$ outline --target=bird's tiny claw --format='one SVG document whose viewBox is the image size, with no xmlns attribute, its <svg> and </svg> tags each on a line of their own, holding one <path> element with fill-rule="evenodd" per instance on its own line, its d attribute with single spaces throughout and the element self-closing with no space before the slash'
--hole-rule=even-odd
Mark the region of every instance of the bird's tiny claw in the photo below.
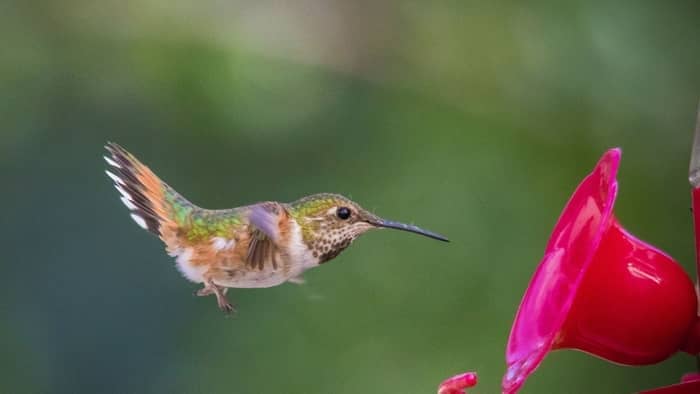
<svg viewBox="0 0 700 394">
<path fill-rule="evenodd" d="M 236 308 L 231 304 L 229 303 L 225 303 L 227 304 L 219 305 L 219 308 L 227 315 L 235 315 L 237 312 Z"/>
</svg>

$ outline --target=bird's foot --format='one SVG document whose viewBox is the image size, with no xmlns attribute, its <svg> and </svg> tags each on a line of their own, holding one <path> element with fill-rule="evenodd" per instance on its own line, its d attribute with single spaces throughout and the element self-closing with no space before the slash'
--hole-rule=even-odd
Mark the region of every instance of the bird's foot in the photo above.
<svg viewBox="0 0 700 394">
<path fill-rule="evenodd" d="M 225 295 L 228 291 L 228 288 L 214 285 L 204 285 L 206 286 L 202 288 L 194 291 L 192 295 L 201 297 L 204 296 L 208 296 L 216 293 L 214 289 L 213 288 L 215 287 Z"/>
<path fill-rule="evenodd" d="M 210 281 L 206 282 L 204 287 L 194 292 L 194 295 L 199 296 L 204 296 L 215 295 L 217 300 L 217 304 L 220 309 L 226 314 L 235 313 L 236 310 L 232 303 L 227 300 L 226 295 L 228 288 L 219 286 Z"/>
<path fill-rule="evenodd" d="M 225 295 L 228 289 L 229 288 L 225 288 L 215 287 L 214 293 L 217 299 L 217 303 L 219 307 L 223 312 L 227 314 L 231 314 L 236 312 L 236 310 L 232 303 L 229 302 Z"/>
<path fill-rule="evenodd" d="M 221 310 L 226 314 L 235 314 L 237 311 L 235 307 L 224 297 L 220 300 L 217 296 L 217 302 L 220 309 Z"/>
</svg>

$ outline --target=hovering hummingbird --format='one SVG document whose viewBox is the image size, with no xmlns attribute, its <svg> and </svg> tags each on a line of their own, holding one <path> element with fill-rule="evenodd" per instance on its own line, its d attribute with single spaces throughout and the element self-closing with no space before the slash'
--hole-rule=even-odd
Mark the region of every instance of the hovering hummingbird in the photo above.
<svg viewBox="0 0 700 394">
<path fill-rule="evenodd" d="M 229 209 L 213 210 L 201 208 L 188 201 L 160 179 L 134 156 L 115 143 L 108 143 L 105 147 L 111 155 L 103 157 L 111 167 L 106 173 L 112 180 L 132 218 L 139 226 L 158 236 L 165 244 L 168 254 L 176 258 L 177 268 L 187 280 L 204 285 L 195 294 L 199 296 L 215 295 L 220 309 L 227 313 L 235 310 L 226 297 L 227 288 L 262 288 L 276 286 L 288 281 L 300 283 L 302 273 L 306 270 L 320 265 L 336 257 L 360 235 L 373 228 L 390 228 L 412 232 L 443 241 L 448 241 L 444 236 L 410 225 L 383 219 L 369 212 L 349 199 L 337 194 L 314 194 L 290 203 L 270 201 Z"/>
</svg>

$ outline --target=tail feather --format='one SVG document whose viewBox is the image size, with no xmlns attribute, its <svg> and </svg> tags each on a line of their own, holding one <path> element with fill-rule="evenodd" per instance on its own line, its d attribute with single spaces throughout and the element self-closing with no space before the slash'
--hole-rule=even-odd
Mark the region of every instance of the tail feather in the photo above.
<svg viewBox="0 0 700 394">
<path fill-rule="evenodd" d="M 111 168 L 105 172 L 112 180 L 116 189 L 120 192 L 122 201 L 130 211 L 132 219 L 141 227 L 163 238 L 164 232 L 168 232 L 178 226 L 173 204 L 176 200 L 180 205 L 187 205 L 179 209 L 186 209 L 193 206 L 155 175 L 148 167 L 141 163 L 138 159 L 116 143 L 109 142 L 105 147 L 111 155 L 103 157 Z"/>
</svg>

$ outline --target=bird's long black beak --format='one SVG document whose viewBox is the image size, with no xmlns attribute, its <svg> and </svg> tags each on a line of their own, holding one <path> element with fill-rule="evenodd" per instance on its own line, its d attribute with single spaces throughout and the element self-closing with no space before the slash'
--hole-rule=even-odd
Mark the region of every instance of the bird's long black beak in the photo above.
<svg viewBox="0 0 700 394">
<path fill-rule="evenodd" d="M 425 230 L 413 225 L 410 225 L 399 222 L 381 219 L 379 219 L 370 223 L 378 227 L 394 229 L 410 232 L 422 235 L 431 238 L 445 242 L 450 242 L 447 238 L 439 234 L 429 231 Z"/>
</svg>

